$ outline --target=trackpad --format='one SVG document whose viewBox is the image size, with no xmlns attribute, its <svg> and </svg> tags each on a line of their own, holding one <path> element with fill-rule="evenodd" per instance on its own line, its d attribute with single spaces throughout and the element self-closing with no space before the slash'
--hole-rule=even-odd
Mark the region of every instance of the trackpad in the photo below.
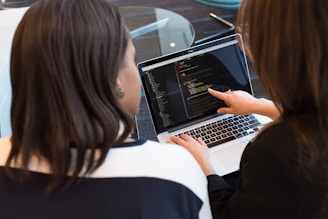
<svg viewBox="0 0 328 219">
<path fill-rule="evenodd" d="M 218 146 L 212 150 L 211 151 L 211 162 L 213 165 L 216 171 L 219 175 L 225 175 L 235 171 L 239 170 L 239 167 L 241 156 L 247 144 L 246 142 L 241 142 L 243 143 L 238 143 L 222 148 L 219 149 L 220 146 Z"/>
</svg>

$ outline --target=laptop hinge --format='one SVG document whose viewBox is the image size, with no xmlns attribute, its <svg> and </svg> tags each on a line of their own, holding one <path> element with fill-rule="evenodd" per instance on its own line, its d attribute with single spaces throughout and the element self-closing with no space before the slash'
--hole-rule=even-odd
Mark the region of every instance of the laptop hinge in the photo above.
<svg viewBox="0 0 328 219">
<path fill-rule="evenodd" d="M 192 126 L 193 125 L 203 122 L 207 120 L 209 120 L 215 118 L 219 116 L 223 116 L 222 115 L 215 113 L 215 114 L 208 116 L 189 122 L 186 124 L 179 125 L 173 128 L 170 128 L 168 131 L 169 133 L 174 132 L 181 129 Z"/>
</svg>

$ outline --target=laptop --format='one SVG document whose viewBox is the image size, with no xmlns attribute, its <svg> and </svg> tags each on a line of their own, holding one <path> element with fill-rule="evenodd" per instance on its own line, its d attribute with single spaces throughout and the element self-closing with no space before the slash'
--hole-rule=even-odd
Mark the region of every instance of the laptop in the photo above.
<svg viewBox="0 0 328 219">
<path fill-rule="evenodd" d="M 243 90 L 253 95 L 253 92 L 246 59 L 242 42 L 241 35 L 235 34 L 223 38 L 139 63 L 138 68 L 141 78 L 147 104 L 150 112 L 153 125 L 159 142 L 166 142 L 173 135 L 178 135 L 182 133 L 188 134 L 196 138 L 201 137 L 206 142 L 210 149 L 211 157 L 211 161 L 216 171 L 220 175 L 225 175 L 233 172 L 239 169 L 240 160 L 242 153 L 248 142 L 252 139 L 265 123 L 269 123 L 270 119 L 259 115 L 236 116 L 227 114 L 221 115 L 216 112 L 219 107 L 225 106 L 224 102 L 208 94 L 207 89 L 210 88 L 221 91 L 234 90 Z"/>
</svg>

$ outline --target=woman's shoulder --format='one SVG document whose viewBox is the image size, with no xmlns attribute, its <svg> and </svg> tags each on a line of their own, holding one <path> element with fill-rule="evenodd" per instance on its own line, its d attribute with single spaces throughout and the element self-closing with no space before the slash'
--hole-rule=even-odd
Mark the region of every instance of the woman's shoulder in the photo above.
<svg viewBox="0 0 328 219">
<path fill-rule="evenodd" d="M 171 144 L 164 144 L 153 141 L 148 140 L 142 141 L 139 140 L 134 143 L 129 143 L 129 147 L 120 147 L 112 148 L 108 154 L 106 159 L 103 164 L 99 169 L 104 168 L 108 169 L 107 173 L 111 173 L 116 172 L 111 170 L 118 168 L 122 170 L 125 166 L 131 174 L 135 173 L 139 170 L 144 174 L 148 172 L 154 174 L 161 174 L 161 172 L 169 172 L 173 174 L 180 174 L 184 175 L 187 170 L 195 172 L 197 174 L 203 175 L 201 169 L 196 161 L 188 151 L 181 147 L 177 145 Z"/>
<path fill-rule="evenodd" d="M 271 124 L 258 134 L 250 143 L 246 148 L 243 155 L 243 161 L 248 160 L 244 158 L 254 157 L 260 159 L 264 160 L 260 162 L 268 162 L 271 160 L 279 161 L 285 164 L 283 165 L 294 166 L 297 164 L 297 156 L 299 148 L 299 144 L 290 127 L 284 122 L 277 122 Z"/>
<path fill-rule="evenodd" d="M 180 146 L 175 144 L 164 143 L 160 143 L 156 141 L 144 139 L 140 139 L 132 142 L 124 143 L 118 146 L 113 147 L 111 150 L 116 153 L 127 153 L 125 154 L 132 153 L 141 153 L 140 157 L 145 157 L 146 161 L 148 159 L 152 160 L 152 157 L 162 158 L 162 161 L 166 160 L 172 162 L 181 162 L 178 160 L 181 159 L 185 159 L 191 161 L 189 162 L 193 162 L 195 161 L 193 157 L 187 150 Z M 150 156 L 145 156 L 148 155 Z"/>
<path fill-rule="evenodd" d="M 175 157 L 179 157 L 182 158 L 187 159 L 193 162 L 194 160 L 193 156 L 191 155 L 189 151 L 188 151 L 184 148 L 178 145 L 174 144 L 165 143 L 161 143 L 149 140 L 147 140 L 143 146 L 144 146 L 145 150 L 150 151 L 148 152 L 156 154 L 160 156 L 161 156 L 161 153 L 171 154 Z"/>
<path fill-rule="evenodd" d="M 207 180 L 200 167 L 190 153 L 180 146 L 172 144 L 164 144 L 148 140 L 140 144 L 140 141 L 137 141 L 134 146 L 130 143 L 130 147 L 120 147 L 111 149 L 102 165 L 93 172 L 89 177 L 96 178 L 104 178 L 131 177 L 136 178 L 140 177 L 155 178 L 180 184 L 186 187 L 203 200 L 206 200 L 207 188 Z"/>
<path fill-rule="evenodd" d="M 11 150 L 11 145 L 10 136 L 6 137 L 0 138 L 0 166 L 4 166 L 6 162 L 7 158 L 9 154 L 10 148 Z"/>
<path fill-rule="evenodd" d="M 279 122 L 274 122 L 270 124 L 261 131 L 252 142 L 258 144 L 265 145 L 262 147 L 268 146 L 275 145 L 276 148 L 279 145 L 284 145 L 288 144 L 289 145 L 293 145 L 297 144 L 297 142 L 292 130 L 288 124 L 284 121 L 277 121 Z"/>
<path fill-rule="evenodd" d="M 273 140 L 274 141 L 279 141 L 284 142 L 287 140 L 291 140 L 295 142 L 297 138 L 295 134 L 296 132 L 297 127 L 301 127 L 306 132 L 314 131 L 311 129 L 316 129 L 317 125 L 313 119 L 313 116 L 300 114 L 301 115 L 296 115 L 290 116 L 287 118 L 281 120 L 277 120 L 270 123 L 261 131 L 255 139 L 257 140 L 261 140 L 263 139 L 267 140 L 268 138 Z"/>
<path fill-rule="evenodd" d="M 129 153 L 130 150 L 133 154 L 140 153 L 139 157 L 152 162 L 161 160 L 160 161 L 164 163 L 168 162 L 172 164 L 179 164 L 179 166 L 190 166 L 191 169 L 194 166 L 198 167 L 197 163 L 189 151 L 179 145 L 166 143 L 160 143 L 156 141 L 148 140 L 141 139 L 136 141 L 136 142 L 129 145 L 133 147 L 128 148 L 130 149 L 122 150 L 121 152 Z M 120 151 L 120 149 L 116 150 Z"/>
<path fill-rule="evenodd" d="M 203 174 L 201 169 L 196 161 L 188 151 L 178 145 L 170 144 L 164 144 L 148 140 L 144 141 L 140 140 L 134 143 L 130 143 L 128 147 L 117 147 L 110 150 L 103 164 L 99 167 L 99 171 L 103 168 L 107 169 L 106 173 L 110 175 L 120 170 L 126 169 L 125 173 L 130 174 L 157 175 L 161 175 L 165 173 L 169 173 L 173 175 L 186 175 L 185 172 L 192 172 L 196 175 L 200 175 L 201 178 Z"/>
</svg>

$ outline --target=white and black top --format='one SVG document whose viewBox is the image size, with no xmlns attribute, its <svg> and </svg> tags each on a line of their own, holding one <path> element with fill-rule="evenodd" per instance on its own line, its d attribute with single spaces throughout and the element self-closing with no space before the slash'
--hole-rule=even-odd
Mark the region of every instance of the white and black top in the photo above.
<svg viewBox="0 0 328 219">
<path fill-rule="evenodd" d="M 11 146 L 9 138 L 2 138 L 0 142 L 0 210 L 1 218 L 13 218 L 17 219 L 24 218 L 42 219 L 47 218 L 73 219 L 94 218 L 98 219 L 107 218 L 120 218 L 124 219 L 135 218 L 163 219 L 198 218 L 210 219 L 211 216 L 207 192 L 207 181 L 199 166 L 190 154 L 183 148 L 175 145 L 161 144 L 151 141 L 141 140 L 131 143 L 126 143 L 111 149 L 104 163 L 93 173 L 87 177 L 81 178 L 78 183 L 66 190 L 57 189 L 48 195 L 44 193 L 43 186 L 49 178 L 45 163 L 38 161 L 31 165 L 31 176 L 28 181 L 21 185 L 15 181 L 10 180 L 4 173 L 4 164 Z"/>
</svg>

